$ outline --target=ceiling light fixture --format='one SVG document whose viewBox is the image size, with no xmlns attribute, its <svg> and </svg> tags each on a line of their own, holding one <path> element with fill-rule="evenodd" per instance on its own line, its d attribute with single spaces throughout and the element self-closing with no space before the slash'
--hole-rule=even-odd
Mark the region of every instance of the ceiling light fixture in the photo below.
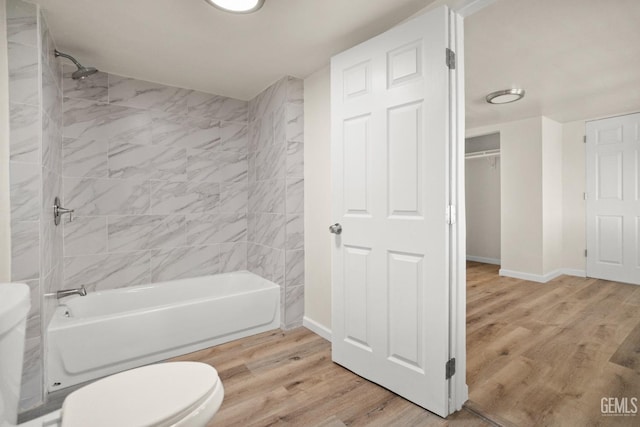
<svg viewBox="0 0 640 427">
<path fill-rule="evenodd" d="M 523 98 L 526 92 L 522 89 L 516 88 L 511 89 L 502 90 L 490 93 L 486 97 L 486 102 L 492 104 L 504 104 L 514 102 L 519 100 Z"/>
<path fill-rule="evenodd" d="M 215 7 L 227 12 L 238 13 L 251 13 L 256 11 L 260 9 L 263 5 L 265 0 L 205 0 L 206 2 Z"/>
</svg>

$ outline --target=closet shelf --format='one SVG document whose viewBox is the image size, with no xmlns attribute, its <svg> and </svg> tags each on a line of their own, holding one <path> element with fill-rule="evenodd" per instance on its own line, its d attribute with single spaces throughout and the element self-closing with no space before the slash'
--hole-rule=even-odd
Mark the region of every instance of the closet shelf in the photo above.
<svg viewBox="0 0 640 427">
<path fill-rule="evenodd" d="M 487 157 L 491 157 L 500 156 L 500 149 L 492 149 L 494 150 L 490 150 L 475 152 L 465 154 L 465 159 L 483 158 Z"/>
</svg>

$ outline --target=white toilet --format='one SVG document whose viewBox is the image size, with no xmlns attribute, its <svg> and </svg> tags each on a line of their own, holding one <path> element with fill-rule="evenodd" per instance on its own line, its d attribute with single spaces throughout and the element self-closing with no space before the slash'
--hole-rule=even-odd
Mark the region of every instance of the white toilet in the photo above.
<svg viewBox="0 0 640 427">
<path fill-rule="evenodd" d="M 166 427 L 203 427 L 211 420 L 221 405 L 224 395 L 223 385 L 215 369 L 209 365 L 197 362 L 169 362 L 137 368 L 104 378 L 75 391 L 65 399 L 62 409 L 20 425 L 20 427 L 113 427 Z M 0 427 L 16 426 L 17 421 L 26 321 L 30 303 L 29 288 L 23 284 L 0 284 Z"/>
</svg>

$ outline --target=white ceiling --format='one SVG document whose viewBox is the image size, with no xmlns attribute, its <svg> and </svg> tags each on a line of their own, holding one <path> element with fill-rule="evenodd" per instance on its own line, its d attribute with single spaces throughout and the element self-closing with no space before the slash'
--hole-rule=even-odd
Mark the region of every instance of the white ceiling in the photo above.
<svg viewBox="0 0 640 427">
<path fill-rule="evenodd" d="M 466 96 L 467 128 L 542 115 L 561 122 L 593 118 L 640 110 L 640 0 L 500 0 L 466 19 L 465 26 Z M 483 99 L 489 92 L 519 86 L 526 90 L 526 97 L 517 103 L 501 105 L 488 105 Z"/>
<path fill-rule="evenodd" d="M 248 100 L 285 75 L 303 78 L 327 64 L 331 56 L 380 33 L 429 4 L 434 0 L 266 0 L 264 7 L 255 14 L 233 15 L 212 7 L 202 0 L 30 0 L 41 5 L 59 49 L 77 58 L 82 64 L 94 66 L 103 71 L 146 80 Z"/>
<path fill-rule="evenodd" d="M 82 63 L 116 74 L 243 99 L 250 99 L 285 74 L 303 78 L 328 64 L 330 56 L 382 32 L 432 3 L 470 3 L 457 0 L 294 0 L 267 0 L 262 10 L 252 15 L 230 15 L 207 5 L 204 0 L 31 0 L 42 6 L 59 49 L 74 56 Z M 467 128 L 541 115 L 563 122 L 640 110 L 640 0 L 498 0 L 465 19 L 466 100 Z M 519 103 L 498 106 L 486 104 L 483 99 L 487 93 L 514 86 L 523 87 L 528 93 Z"/>
</svg>

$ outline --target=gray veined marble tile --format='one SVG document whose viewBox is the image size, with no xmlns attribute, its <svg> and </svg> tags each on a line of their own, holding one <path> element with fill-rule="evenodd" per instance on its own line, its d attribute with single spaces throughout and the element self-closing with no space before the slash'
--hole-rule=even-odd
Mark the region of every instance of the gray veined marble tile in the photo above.
<svg viewBox="0 0 640 427">
<path fill-rule="evenodd" d="M 186 171 L 187 165 L 187 150 L 184 148 L 178 148 L 154 146 L 149 148 L 149 160 L 152 170 L 151 179 L 166 180 L 184 180 L 188 177 Z"/>
<path fill-rule="evenodd" d="M 239 271 L 247 270 L 247 242 L 238 242 L 236 243 L 224 243 L 220 245 L 220 273 Z"/>
<path fill-rule="evenodd" d="M 43 316 L 45 328 L 47 328 L 58 305 L 57 299 L 52 295 L 46 295 L 62 289 L 63 283 L 63 278 L 62 274 L 63 264 L 61 263 L 56 265 L 49 275 L 44 278 L 41 285 L 42 286 L 43 298 L 41 309 L 41 318 Z"/>
<path fill-rule="evenodd" d="M 109 178 L 138 179 L 144 180 L 150 179 L 153 173 L 153 165 L 151 164 L 149 146 L 117 141 L 109 142 L 109 152 L 108 156 L 109 174 Z"/>
<path fill-rule="evenodd" d="M 218 209 L 220 187 L 218 183 L 204 182 L 155 181 L 151 183 L 151 213 L 156 214 L 189 213 L 195 213 L 212 212 Z"/>
<path fill-rule="evenodd" d="M 303 249 L 304 247 L 304 214 L 298 214 L 296 215 L 286 215 L 286 249 L 290 250 Z"/>
<path fill-rule="evenodd" d="M 99 178 L 108 176 L 108 142 L 104 140 L 99 140 L 89 137 L 82 137 L 78 139 L 68 138 L 63 138 L 63 175 L 67 177 L 94 177 Z"/>
<path fill-rule="evenodd" d="M 41 179 L 42 167 L 38 164 L 18 163 L 10 162 L 10 188 L 11 216 L 12 220 L 25 221 L 36 221 L 40 219 L 40 205 L 42 186 L 42 177 Z"/>
<path fill-rule="evenodd" d="M 43 115 L 47 114 L 55 124 L 56 127 L 61 128 L 62 124 L 62 95 L 55 81 L 55 77 L 52 70 L 47 66 L 42 66 L 42 99 Z"/>
<path fill-rule="evenodd" d="M 248 136 L 248 152 L 252 153 L 258 150 L 259 146 L 259 142 L 261 135 L 262 124 L 260 118 L 256 119 L 248 124 L 248 130 L 247 128 Z"/>
<path fill-rule="evenodd" d="M 43 396 L 43 386 L 44 382 L 43 375 L 43 360 L 42 337 L 38 336 L 25 341 L 25 346 L 19 406 L 21 412 L 31 409 L 42 404 Z"/>
<path fill-rule="evenodd" d="M 253 237 L 253 241 L 256 243 L 274 248 L 281 249 L 285 249 L 285 215 L 280 214 L 260 213 L 249 217 L 248 225 L 249 231 L 249 235 Z"/>
<path fill-rule="evenodd" d="M 28 104 L 33 105 L 38 105 L 39 100 L 38 51 L 36 47 L 21 44 L 12 42 L 8 42 L 8 49 L 9 79 L 9 98 L 11 102 Z"/>
<path fill-rule="evenodd" d="M 7 40 L 11 42 L 15 42 L 36 47 L 38 38 L 37 29 L 37 7 L 33 4 L 18 0 L 8 0 L 6 4 L 6 22 Z"/>
<path fill-rule="evenodd" d="M 286 132 L 287 128 L 286 117 L 286 104 L 282 105 L 274 112 L 273 119 L 274 144 L 282 144 L 286 143 Z"/>
<path fill-rule="evenodd" d="M 286 178 L 286 213 L 290 214 L 293 213 L 304 213 L 304 178 Z"/>
<path fill-rule="evenodd" d="M 296 286 L 289 288 L 288 286 L 285 292 L 285 298 L 284 311 L 285 315 L 284 324 L 284 329 L 291 329 L 302 325 L 304 313 L 304 286 Z"/>
<path fill-rule="evenodd" d="M 104 103 L 108 102 L 108 74 L 100 71 L 87 78 L 80 80 L 74 80 L 71 76 L 76 69 L 74 66 L 63 66 L 63 88 L 64 96 L 68 98 L 89 100 Z"/>
<path fill-rule="evenodd" d="M 30 308 L 28 314 L 26 328 L 26 339 L 37 338 L 41 337 L 41 305 L 40 301 L 41 289 L 41 281 L 37 278 L 36 280 L 22 281 L 30 287 Z"/>
<path fill-rule="evenodd" d="M 152 124 L 152 144 L 158 145 L 193 149 L 214 150 L 219 148 L 221 142 L 220 135 L 220 126 L 219 122 L 215 120 L 205 119 L 196 120 L 182 115 L 156 114 Z"/>
<path fill-rule="evenodd" d="M 281 214 L 285 213 L 285 179 L 271 179 L 263 181 L 257 181 L 249 185 L 249 211 L 260 213 L 277 213 Z"/>
<path fill-rule="evenodd" d="M 42 10 L 40 10 L 40 34 L 39 34 L 41 41 L 41 62 L 43 66 L 47 66 L 53 69 L 53 65 L 57 63 L 56 59 L 54 55 L 55 45 L 53 38 L 51 36 L 48 24 L 46 19 Z"/>
<path fill-rule="evenodd" d="M 187 245 L 200 245 L 246 241 L 247 233 L 247 219 L 246 214 L 221 214 L 216 213 L 210 214 L 189 215 L 187 218 Z"/>
<path fill-rule="evenodd" d="M 289 76 L 287 78 L 287 92 L 286 99 L 288 102 L 303 103 L 304 99 L 304 80 Z"/>
<path fill-rule="evenodd" d="M 275 117 L 278 113 L 275 111 L 269 111 L 263 115 L 260 119 L 260 129 L 258 130 L 257 145 L 256 150 L 261 151 L 267 149 L 273 145 L 276 141 L 275 136 Z"/>
<path fill-rule="evenodd" d="M 286 89 L 287 77 L 284 77 L 260 93 L 257 97 L 250 101 L 250 110 L 249 119 L 252 120 L 259 117 L 264 117 L 268 112 L 272 112 L 285 102 L 286 96 Z"/>
<path fill-rule="evenodd" d="M 287 103 L 285 109 L 286 133 L 286 141 L 304 142 L 304 116 L 303 105 L 301 104 Z"/>
<path fill-rule="evenodd" d="M 186 225 L 187 232 L 186 233 L 188 245 L 200 245 L 221 243 L 217 236 L 218 235 L 219 219 L 219 215 L 215 213 L 205 213 L 201 214 L 193 214 L 187 216 Z"/>
<path fill-rule="evenodd" d="M 221 243 L 238 242 L 247 240 L 247 215 L 243 213 L 222 213 L 218 215 L 218 222 L 217 227 L 216 240 Z"/>
<path fill-rule="evenodd" d="M 219 272 L 219 259 L 220 249 L 218 245 L 212 245 L 208 246 L 203 246 L 185 247 L 170 249 L 161 249 L 152 251 L 151 266 L 152 281 L 157 282 L 215 274 Z"/>
<path fill-rule="evenodd" d="M 187 110 L 187 98 L 192 92 L 191 90 L 174 87 L 146 81 L 109 74 L 108 79 L 108 90 L 109 102 L 113 104 L 136 108 L 169 112 L 183 112 Z"/>
<path fill-rule="evenodd" d="M 11 225 L 11 280 L 17 281 L 37 279 L 40 273 L 39 269 L 40 263 L 40 248 L 39 221 L 14 221 Z"/>
<path fill-rule="evenodd" d="M 286 167 L 286 176 L 289 178 L 297 177 L 300 178 L 304 178 L 304 144 L 300 142 L 287 142 Z"/>
<path fill-rule="evenodd" d="M 59 129 L 52 121 L 47 114 L 42 114 L 42 164 L 47 168 L 59 174 L 62 174 L 62 149 L 63 139 Z"/>
<path fill-rule="evenodd" d="M 144 214 L 149 212 L 150 200 L 149 182 L 143 181 L 82 178 L 64 178 L 64 206 L 75 210 L 76 215 L 80 216 Z"/>
<path fill-rule="evenodd" d="M 274 282 L 284 288 L 284 251 L 255 243 L 248 243 L 248 258 L 247 262 L 248 270 L 265 278 Z"/>
<path fill-rule="evenodd" d="M 275 178 L 284 178 L 286 171 L 287 145 L 283 144 L 275 144 L 255 153 L 256 180 L 265 180 Z"/>
<path fill-rule="evenodd" d="M 71 222 L 65 221 L 63 225 L 64 233 L 64 252 L 65 256 L 75 256 L 97 254 L 107 252 L 107 216 L 99 216 L 97 217 L 77 217 Z"/>
<path fill-rule="evenodd" d="M 285 254 L 285 280 L 287 289 L 288 287 L 304 285 L 304 250 L 287 250 Z"/>
<path fill-rule="evenodd" d="M 248 106 L 247 102 L 218 95 L 195 91 L 193 91 L 189 94 L 187 103 L 189 115 L 196 115 L 202 117 L 213 118 L 219 120 L 241 122 L 247 122 L 247 110 Z"/>
<path fill-rule="evenodd" d="M 219 208 L 220 212 L 248 212 L 248 183 L 246 182 L 230 183 L 220 183 L 220 203 Z"/>
<path fill-rule="evenodd" d="M 151 114 L 145 111 L 116 105 L 95 103 L 91 101 L 66 98 L 63 103 L 64 115 L 64 123 L 63 136 L 71 138 L 89 138 L 107 140 L 115 140 L 131 142 L 142 144 L 151 144 Z"/>
<path fill-rule="evenodd" d="M 73 288 L 85 285 L 88 291 L 106 290 L 150 283 L 150 254 L 148 251 L 134 252 L 111 254 L 90 255 L 64 258 L 64 288 Z"/>
<path fill-rule="evenodd" d="M 189 150 L 187 161 L 187 180 L 194 181 L 227 182 L 243 182 L 247 180 L 247 172 L 248 166 L 246 153 L 242 153 L 221 151 L 215 151 Z"/>
<path fill-rule="evenodd" d="M 42 220 L 52 220 L 52 208 L 56 197 L 62 197 L 62 179 L 61 175 L 45 167 L 42 167 L 42 184 L 41 211 L 43 215 Z"/>
<path fill-rule="evenodd" d="M 40 232 L 41 236 L 40 249 L 40 265 L 41 277 L 44 277 L 49 274 L 53 267 L 55 254 L 53 253 L 56 240 L 56 227 L 52 220 L 47 217 L 40 220 Z"/>
<path fill-rule="evenodd" d="M 224 122 L 220 122 L 220 136 L 221 140 L 219 148 L 220 150 L 229 151 L 236 151 L 246 153 L 248 149 L 248 126 L 246 123 Z"/>
<path fill-rule="evenodd" d="M 184 246 L 186 242 L 186 230 L 185 217 L 181 215 L 139 215 L 135 216 L 128 216 L 108 217 L 108 246 L 110 252 L 117 252 L 150 249 Z"/>
<path fill-rule="evenodd" d="M 257 153 L 253 152 L 248 154 L 248 182 L 250 183 L 254 183 L 257 179 L 256 159 Z"/>
<path fill-rule="evenodd" d="M 40 115 L 38 107 L 24 104 L 12 104 L 10 106 L 10 158 L 12 161 L 36 163 L 40 163 Z"/>
</svg>

